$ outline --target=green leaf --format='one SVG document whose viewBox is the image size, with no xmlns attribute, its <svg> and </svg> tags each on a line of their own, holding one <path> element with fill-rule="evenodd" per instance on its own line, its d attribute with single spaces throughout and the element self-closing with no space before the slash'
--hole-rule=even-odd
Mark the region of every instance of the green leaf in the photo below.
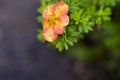
<svg viewBox="0 0 120 80">
<path fill-rule="evenodd" d="M 83 12 L 83 9 L 80 9 L 80 10 L 74 13 L 73 13 L 70 15 L 72 19 L 74 19 L 76 21 L 75 24 L 78 24 L 80 20 L 81 16 Z"/>
<path fill-rule="evenodd" d="M 43 38 L 42 34 L 42 30 L 40 29 L 36 30 L 38 31 L 37 37 L 39 41 L 40 40 L 41 42 L 45 42 L 45 40 Z"/>
<path fill-rule="evenodd" d="M 71 46 L 75 45 L 70 41 L 71 40 L 66 39 L 65 38 L 66 43 Z"/>
<path fill-rule="evenodd" d="M 98 17 L 96 20 L 97 25 L 98 24 L 101 24 L 102 22 L 101 17 Z"/>
<path fill-rule="evenodd" d="M 43 17 L 42 16 L 38 16 L 37 19 L 39 23 L 43 22 Z"/>
<path fill-rule="evenodd" d="M 69 48 L 67 44 L 68 43 L 63 42 L 63 44 L 66 50 L 70 49 Z"/>
</svg>

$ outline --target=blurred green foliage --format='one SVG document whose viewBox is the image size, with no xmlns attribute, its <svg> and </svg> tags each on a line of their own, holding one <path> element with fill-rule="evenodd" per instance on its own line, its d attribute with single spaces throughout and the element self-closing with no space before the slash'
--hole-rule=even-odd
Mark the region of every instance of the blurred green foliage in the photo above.
<svg viewBox="0 0 120 80">
<path fill-rule="evenodd" d="M 95 27 L 99 25 L 94 26 L 94 31 L 93 31 L 88 34 L 84 34 L 84 38 L 79 40 L 77 44 L 68 51 L 67 52 L 67 56 L 71 58 L 72 59 L 80 61 L 92 62 L 96 62 L 100 64 L 106 69 L 109 70 L 114 70 L 118 73 L 117 75 L 120 80 L 120 13 L 119 15 L 120 9 L 120 3 L 116 4 L 116 6 L 113 8 L 112 9 L 111 21 L 109 22 L 104 22 L 101 26 L 100 24 L 101 28 Z"/>
<path fill-rule="evenodd" d="M 94 30 L 93 26 L 100 27 L 96 25 L 100 25 L 104 22 L 111 20 L 110 15 L 112 14 L 111 12 L 111 8 L 115 6 L 117 1 L 118 0 L 61 0 L 63 1 L 69 6 L 69 10 L 68 15 L 70 19 L 70 22 L 68 26 L 66 26 L 66 28 L 63 34 L 58 36 L 60 37 L 55 41 L 51 43 L 48 44 L 55 46 L 53 47 L 58 48 L 59 51 L 63 51 L 64 49 L 67 50 L 76 43 L 77 43 L 79 39 L 83 38 L 84 34 L 85 33 L 89 33 L 89 32 Z M 38 8 L 38 12 L 41 14 L 43 10 L 47 5 L 52 4 L 58 1 L 59 0 L 40 0 L 40 2 L 41 6 Z M 41 15 L 37 17 L 39 23 L 40 21 L 40 24 L 43 20 Z M 38 32 L 38 39 L 43 42 L 43 38 L 39 37 L 41 34 L 42 36 L 41 32 Z"/>
<path fill-rule="evenodd" d="M 66 53 L 67 53 L 67 56 L 71 58 L 71 59 L 90 62 L 97 62 L 101 64 L 104 68 L 112 70 L 116 70 L 120 80 L 120 35 L 119 37 L 120 33 L 120 0 L 62 0 L 69 6 L 69 10 L 68 14 L 70 18 L 70 22 L 68 26 L 66 27 L 65 31 L 61 36 L 60 34 L 58 38 L 55 42 L 49 43 L 49 44 L 59 49 L 59 51 L 68 50 Z M 46 6 L 49 4 L 55 3 L 58 0 L 41 0 L 41 5 L 38 11 L 41 14 L 45 6 Z M 40 28 L 38 31 L 38 39 L 43 42 L 44 42 L 41 35 L 42 31 Z M 42 22 L 42 18 L 41 15 L 37 17 L 37 18 L 40 23 Z M 75 47 L 70 47 L 70 46 L 74 46 Z M 105 22 L 108 21 L 110 22 Z"/>
</svg>

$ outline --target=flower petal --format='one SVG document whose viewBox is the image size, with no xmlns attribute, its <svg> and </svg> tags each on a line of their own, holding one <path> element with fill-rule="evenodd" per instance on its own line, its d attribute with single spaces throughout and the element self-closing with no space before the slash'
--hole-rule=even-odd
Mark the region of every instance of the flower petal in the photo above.
<svg viewBox="0 0 120 80">
<path fill-rule="evenodd" d="M 69 22 L 69 17 L 66 15 L 62 15 L 61 17 L 60 15 L 60 21 L 62 25 L 63 23 L 63 26 L 67 26 Z"/>
<path fill-rule="evenodd" d="M 43 23 L 43 32 L 47 31 L 46 30 L 50 28 L 49 24 L 47 20 L 44 20 Z"/>
<path fill-rule="evenodd" d="M 45 32 L 43 32 L 43 37 L 46 41 L 51 42 L 52 42 L 56 40 L 58 35 L 54 33 L 52 29 L 50 28 Z"/>
<path fill-rule="evenodd" d="M 51 5 L 47 6 L 44 10 L 42 14 L 43 18 L 47 19 L 49 16 L 53 15 L 53 9 L 54 5 Z"/>
<path fill-rule="evenodd" d="M 54 33 L 58 34 L 62 34 L 64 31 L 64 27 L 59 24 L 56 24 L 54 27 Z"/>
<path fill-rule="evenodd" d="M 67 14 L 68 10 L 68 5 L 66 4 L 62 1 L 58 1 L 54 6 L 54 13 L 56 17 L 60 16 L 61 15 Z"/>
</svg>

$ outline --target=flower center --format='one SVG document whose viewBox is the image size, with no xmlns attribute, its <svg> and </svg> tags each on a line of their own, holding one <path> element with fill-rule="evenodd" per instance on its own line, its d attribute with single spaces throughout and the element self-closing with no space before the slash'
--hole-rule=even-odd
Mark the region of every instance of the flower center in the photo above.
<svg viewBox="0 0 120 80">
<path fill-rule="evenodd" d="M 48 22 L 50 25 L 54 25 L 56 21 L 56 17 L 53 15 L 51 15 L 48 20 Z"/>
</svg>

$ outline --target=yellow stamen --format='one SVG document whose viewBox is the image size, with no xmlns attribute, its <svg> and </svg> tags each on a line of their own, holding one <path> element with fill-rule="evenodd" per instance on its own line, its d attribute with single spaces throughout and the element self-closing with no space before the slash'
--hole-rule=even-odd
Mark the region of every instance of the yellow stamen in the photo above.
<svg viewBox="0 0 120 80">
<path fill-rule="evenodd" d="M 54 25 L 56 21 L 56 17 L 53 15 L 51 15 L 48 20 L 48 22 L 50 25 Z"/>
</svg>

